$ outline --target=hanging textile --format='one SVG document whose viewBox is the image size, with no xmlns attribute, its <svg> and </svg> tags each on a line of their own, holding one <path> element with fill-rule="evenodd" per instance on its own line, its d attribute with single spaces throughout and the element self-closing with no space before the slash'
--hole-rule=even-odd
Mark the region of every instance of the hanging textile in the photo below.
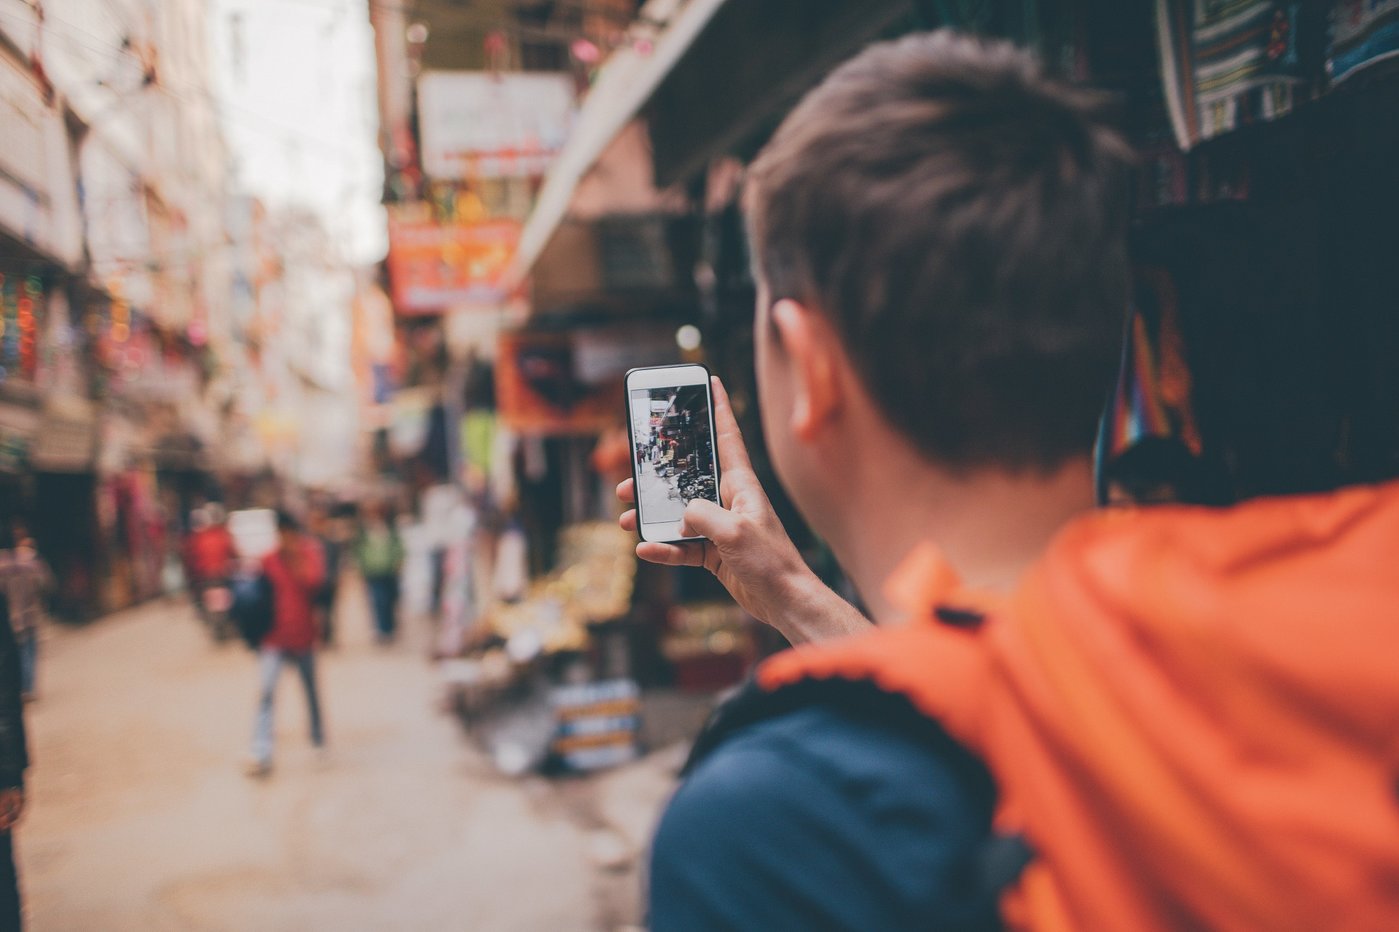
<svg viewBox="0 0 1399 932">
<path fill-rule="evenodd" d="M 1178 437 L 1197 456 L 1202 450 L 1202 443 L 1191 400 L 1192 383 L 1180 327 L 1174 283 L 1163 269 L 1138 269 L 1137 304 L 1131 314 L 1118 385 L 1105 422 L 1098 453 L 1101 460 L 1109 461 L 1145 436 Z"/>
<path fill-rule="evenodd" d="M 1331 10 L 1330 37 L 1327 59 L 1327 72 L 1334 86 L 1357 73 L 1382 61 L 1399 57 L 1399 0 L 1339 0 Z"/>
<path fill-rule="evenodd" d="M 1160 51 L 1164 89 L 1177 142 L 1183 150 L 1247 123 L 1274 119 L 1289 112 L 1305 95 L 1307 83 L 1298 48 L 1297 36 L 1301 4 L 1266 0 L 1156 0 L 1157 35 Z"/>
</svg>

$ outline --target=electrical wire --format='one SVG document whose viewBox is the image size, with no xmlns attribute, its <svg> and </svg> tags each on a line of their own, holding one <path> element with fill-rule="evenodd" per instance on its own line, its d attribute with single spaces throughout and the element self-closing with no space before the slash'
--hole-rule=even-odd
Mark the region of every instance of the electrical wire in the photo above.
<svg viewBox="0 0 1399 932">
<path fill-rule="evenodd" d="M 58 33 L 73 49 L 101 54 L 117 56 L 134 53 L 131 49 L 111 44 L 91 33 L 70 25 L 71 28 L 93 39 L 94 43 L 87 43 L 71 33 Z M 41 31 L 44 24 L 51 20 L 69 25 L 65 21 L 46 13 L 43 22 L 34 22 L 16 10 L 0 7 L 0 16 L 7 16 L 18 25 L 35 27 L 37 31 Z"/>
</svg>

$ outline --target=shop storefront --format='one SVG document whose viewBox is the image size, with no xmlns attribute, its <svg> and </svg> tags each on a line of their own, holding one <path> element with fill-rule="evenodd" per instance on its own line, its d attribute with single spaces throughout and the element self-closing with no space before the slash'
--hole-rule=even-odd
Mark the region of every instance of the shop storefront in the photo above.
<svg viewBox="0 0 1399 932">
<path fill-rule="evenodd" d="M 1142 157 L 1131 206 L 1137 295 L 1126 314 L 1124 366 L 1099 439 L 1104 465 L 1145 436 L 1173 438 L 1225 480 L 1228 499 L 1291 493 L 1388 478 L 1399 472 L 1399 324 L 1388 267 L 1399 250 L 1399 121 L 1399 32 L 1393 26 L 1399 3 L 1253 3 L 1218 8 L 1178 0 L 1133 5 L 1084 0 L 1016 5 L 898 2 L 864 4 L 755 0 L 690 3 L 673 18 L 646 57 L 624 47 L 604 67 L 523 231 L 514 276 L 534 282 L 534 327 L 552 317 L 626 304 L 628 268 L 693 270 L 695 319 L 703 341 L 696 355 L 724 377 L 761 478 L 808 560 L 841 586 L 834 563 L 785 501 L 763 453 L 752 372 L 753 287 L 739 202 L 743 167 L 796 100 L 836 64 L 869 41 L 942 25 L 1007 38 L 1036 49 L 1052 69 L 1119 94 L 1127 128 Z M 712 684 L 737 673 L 716 652 L 755 632 L 743 625 L 710 624 L 734 609 L 706 575 L 668 571 L 658 580 L 643 566 L 634 602 L 668 618 L 665 655 L 684 676 Z M 604 260 L 609 197 L 614 204 L 666 204 L 665 226 L 697 229 L 697 237 L 633 236 L 659 254 L 640 264 Z M 540 346 L 524 398 L 561 397 L 562 352 Z M 569 475 L 567 465 L 547 444 L 525 462 L 545 462 L 539 474 Z M 1223 36 L 1238 68 L 1222 80 L 1209 38 Z M 647 163 L 639 166 L 627 138 L 640 132 Z M 618 178 L 644 182 L 650 194 L 617 188 Z M 650 363 L 677 359 L 674 346 L 657 350 Z M 643 217 L 616 217 L 636 230 Z"/>
<path fill-rule="evenodd" d="M 434 514 L 461 514 L 459 522 L 448 518 L 437 648 L 457 709 L 506 771 L 524 764 L 582 769 L 610 765 L 638 753 L 654 687 L 666 688 L 667 703 L 685 705 L 673 688 L 690 689 L 699 697 L 739 679 L 756 654 L 742 614 L 704 573 L 668 570 L 636 561 L 633 536 L 617 527 L 614 487 L 630 471 L 623 419 L 622 377 L 627 369 L 673 352 L 676 323 L 652 316 L 623 319 L 558 313 L 534 326 L 502 335 L 490 364 L 478 362 L 460 380 L 463 401 L 454 415 L 454 465 L 462 490 L 457 507 L 430 506 Z"/>
<path fill-rule="evenodd" d="M 641 23 L 601 67 L 564 146 L 552 160 L 500 288 L 529 294 L 529 320 L 504 335 L 490 354 L 490 392 L 463 392 L 449 379 L 432 383 L 444 430 L 448 481 L 466 489 L 474 543 L 446 562 L 464 567 L 458 620 L 446 626 L 440 652 L 463 662 L 461 682 L 519 685 L 541 669 L 512 659 L 510 642 L 555 645 L 574 677 L 717 687 L 734 681 L 776 639 L 747 620 L 707 573 L 634 565 L 624 624 L 633 625 L 620 667 L 605 635 L 620 619 L 582 621 L 554 607 L 570 570 L 570 534 L 614 517 L 611 484 L 627 473 L 617 386 L 592 371 L 609 339 L 638 364 L 702 360 L 724 378 L 762 483 L 807 560 L 837 588 L 844 583 L 829 554 L 786 501 L 764 455 L 752 366 L 753 285 L 739 199 L 744 168 L 793 104 L 839 62 L 872 41 L 945 25 L 1035 48 L 1052 71 L 1114 91 L 1142 163 L 1131 196 L 1136 298 L 1123 312 L 1127 342 L 1121 379 L 1108 404 L 1099 448 L 1104 465 L 1145 436 L 1170 437 L 1226 477 L 1229 498 L 1296 492 L 1388 477 L 1399 471 L 1399 328 L 1387 268 L 1398 249 L 1399 39 L 1395 2 L 1199 4 L 1181 0 L 1126 5 L 1099 0 L 998 4 L 890 0 L 857 5 L 829 0 L 694 0 L 670 12 L 664 28 Z M 493 566 L 522 565 L 525 586 L 497 585 Z M 1222 75 L 1208 37 L 1221 37 L 1235 68 Z"/>
<path fill-rule="evenodd" d="M 1395 425 L 1399 397 L 1389 360 L 1399 346 L 1386 260 L 1396 249 L 1395 108 L 1399 45 L 1394 3 L 1244 4 L 1218 8 L 1177 0 L 1132 5 L 1083 0 L 1018 5 L 899 2 L 860 5 L 759 0 L 748 3 L 690 4 L 658 41 L 653 63 L 632 62 L 621 55 L 603 71 L 627 72 L 644 94 L 614 94 L 585 111 L 524 232 L 520 267 L 548 280 L 544 264 L 555 245 L 575 236 L 570 219 L 593 165 L 606 166 L 609 132 L 639 120 L 649 137 L 654 182 L 662 190 L 684 185 L 704 230 L 699 267 L 706 357 L 726 376 L 738 407 L 751 411 L 749 328 L 753 297 L 734 178 L 793 102 L 835 64 L 867 41 L 940 25 L 1005 37 L 1036 49 L 1051 68 L 1120 94 L 1128 130 L 1143 156 L 1132 207 L 1138 289 L 1124 383 L 1103 438 L 1108 456 L 1146 434 L 1169 434 L 1224 466 L 1241 496 L 1313 489 L 1392 474 L 1399 454 Z M 1219 55 L 1237 58 L 1223 78 Z"/>
<path fill-rule="evenodd" d="M 66 619 L 81 620 L 91 617 L 101 609 L 99 582 L 102 560 L 97 510 L 96 446 L 97 430 L 95 406 L 83 399 L 70 397 L 50 400 L 44 413 L 41 431 L 32 451 L 31 464 L 34 477 L 35 520 L 31 523 L 39 548 L 52 568 L 59 585 L 53 597 L 56 614 Z"/>
<path fill-rule="evenodd" d="M 0 519 L 32 534 L 60 583 L 53 604 L 60 618 L 88 618 L 96 607 L 95 416 L 88 398 L 93 388 L 93 360 L 85 322 L 89 294 L 79 279 L 84 253 L 70 120 L 41 75 L 8 47 L 0 48 L 0 112 L 6 139 L 0 153 Z"/>
<path fill-rule="evenodd" d="M 33 507 L 33 484 L 29 464 L 30 451 L 38 433 L 40 421 L 37 394 L 30 390 L 23 390 L 19 384 L 13 382 L 7 385 L 0 385 L 0 512 L 7 520 L 30 514 Z"/>
</svg>

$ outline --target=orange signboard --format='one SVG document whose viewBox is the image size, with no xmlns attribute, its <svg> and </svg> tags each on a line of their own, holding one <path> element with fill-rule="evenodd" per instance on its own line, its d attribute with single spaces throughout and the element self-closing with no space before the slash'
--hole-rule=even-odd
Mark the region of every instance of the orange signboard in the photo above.
<svg viewBox="0 0 1399 932">
<path fill-rule="evenodd" d="M 503 286 L 504 277 L 517 248 L 522 225 L 516 220 L 502 219 L 474 223 L 440 222 L 432 218 L 422 206 L 390 207 L 388 264 L 394 308 L 401 314 L 438 314 L 456 305 L 501 303 L 507 296 Z"/>
<path fill-rule="evenodd" d="M 582 380 L 577 373 L 573 337 L 566 333 L 514 333 L 501 335 L 498 341 L 495 373 L 498 410 L 503 423 L 518 433 L 526 435 L 550 435 L 599 433 L 619 423 L 624 409 L 621 375 L 592 382 Z"/>
</svg>

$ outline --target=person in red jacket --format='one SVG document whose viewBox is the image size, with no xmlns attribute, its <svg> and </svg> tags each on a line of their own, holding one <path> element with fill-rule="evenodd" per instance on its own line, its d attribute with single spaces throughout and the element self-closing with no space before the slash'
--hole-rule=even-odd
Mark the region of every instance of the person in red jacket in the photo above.
<svg viewBox="0 0 1399 932">
<path fill-rule="evenodd" d="M 191 518 L 191 530 L 185 541 L 185 563 L 188 579 L 190 596 L 201 619 L 208 625 L 213 621 L 207 602 L 207 593 L 210 589 L 227 586 L 234 562 L 237 556 L 233 537 L 226 525 L 223 508 L 215 503 L 193 511 Z"/>
<path fill-rule="evenodd" d="M 192 529 L 187 546 L 188 550 L 188 562 L 195 582 L 202 584 L 227 581 L 236 553 L 234 540 L 226 525 L 222 508 L 216 505 L 210 505 L 195 512 L 192 519 Z"/>
<path fill-rule="evenodd" d="M 318 635 L 314 601 L 325 580 L 324 559 L 319 542 L 303 532 L 295 518 L 283 511 L 277 515 L 279 546 L 262 561 L 262 571 L 272 589 L 273 626 L 262 642 L 260 657 L 261 694 L 256 724 L 250 775 L 264 776 L 270 773 L 273 747 L 273 710 L 275 688 L 283 663 L 297 667 L 305 689 L 313 744 L 318 748 L 324 746 L 324 732 L 316 682 L 314 658 Z"/>
</svg>

